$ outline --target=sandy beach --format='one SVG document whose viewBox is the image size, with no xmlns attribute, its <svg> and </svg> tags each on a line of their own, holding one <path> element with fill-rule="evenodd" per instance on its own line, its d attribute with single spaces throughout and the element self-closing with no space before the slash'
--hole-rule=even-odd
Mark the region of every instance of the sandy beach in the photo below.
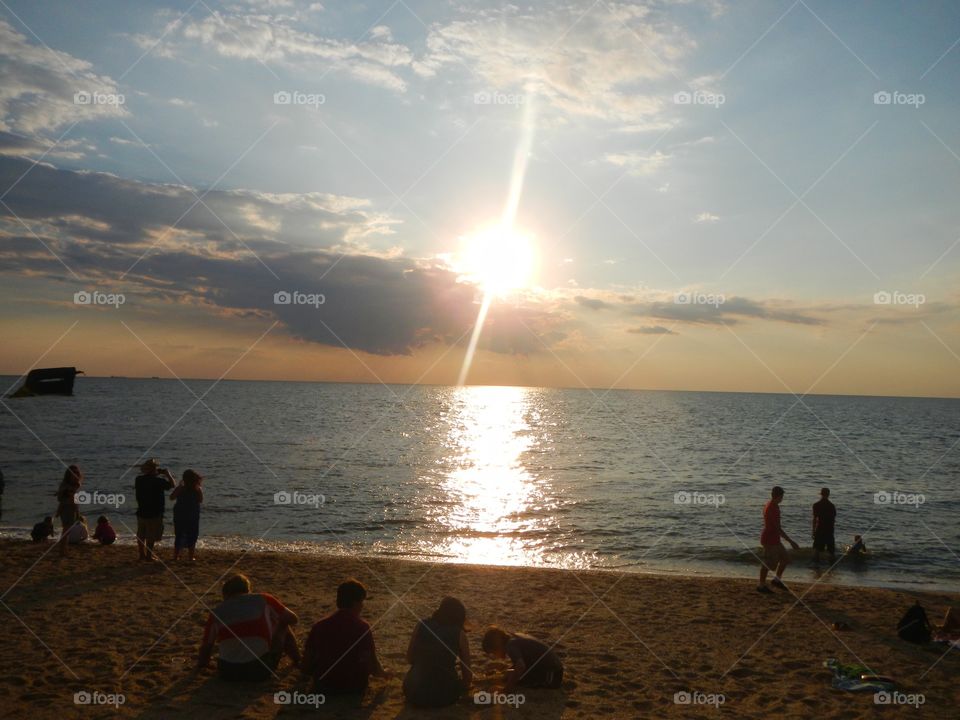
<svg viewBox="0 0 960 720">
<path fill-rule="evenodd" d="M 918 596 L 935 621 L 959 596 L 795 583 L 792 594 L 757 595 L 752 581 L 423 563 L 403 560 L 257 553 L 208 552 L 196 564 L 172 564 L 166 547 L 163 564 L 137 564 L 132 546 L 80 546 L 63 560 L 48 546 L 8 541 L 2 545 L 3 640 L 0 644 L 0 714 L 5 717 L 261 718 L 319 714 L 337 718 L 485 718 L 693 717 L 717 713 L 734 718 L 876 717 L 873 695 L 832 690 L 824 659 L 863 663 L 898 680 L 901 693 L 923 693 L 924 705 L 883 708 L 884 716 L 955 717 L 960 695 L 956 682 L 960 659 L 955 651 L 942 658 L 943 646 L 915 647 L 896 638 L 895 621 Z M 359 578 L 372 592 L 364 614 L 374 626 L 379 653 L 395 677 L 375 680 L 361 702 L 331 699 L 317 709 L 276 704 L 273 693 L 295 689 L 297 675 L 285 659 L 277 680 L 243 687 L 218 680 L 213 671 L 193 672 L 195 653 L 207 610 L 218 602 L 221 578 L 238 571 L 248 574 L 257 590 L 273 592 L 300 616 L 297 635 L 302 641 L 310 625 L 332 609 L 335 584 L 350 575 Z M 479 631 L 492 621 L 555 641 L 568 669 L 561 691 L 527 690 L 521 706 L 478 707 L 471 697 L 448 709 L 427 712 L 405 706 L 401 689 L 406 643 L 416 618 L 430 613 L 441 595 L 449 593 L 463 598 L 470 614 L 473 661 L 479 689 L 495 689 L 489 677 L 502 668 L 479 652 Z M 121 706 L 75 705 L 74 693 L 123 694 Z M 675 704 L 675 692 L 723 695 L 722 706 Z M 832 622 L 847 622 L 849 629 L 833 633 Z"/>
</svg>

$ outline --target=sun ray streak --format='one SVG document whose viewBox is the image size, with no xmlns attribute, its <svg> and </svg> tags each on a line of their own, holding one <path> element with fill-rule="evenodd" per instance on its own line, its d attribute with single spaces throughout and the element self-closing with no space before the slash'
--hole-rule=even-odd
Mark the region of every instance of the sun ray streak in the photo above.
<svg viewBox="0 0 960 720">
<path fill-rule="evenodd" d="M 533 101 L 525 104 L 520 138 L 514 156 L 511 172 L 509 191 L 502 215 L 498 232 L 504 237 L 512 237 L 516 215 L 523 189 L 532 143 L 534 127 L 534 114 Z M 477 317 L 465 355 L 458 379 L 458 386 L 465 385 L 482 331 L 495 293 L 492 288 L 485 288 Z"/>
</svg>

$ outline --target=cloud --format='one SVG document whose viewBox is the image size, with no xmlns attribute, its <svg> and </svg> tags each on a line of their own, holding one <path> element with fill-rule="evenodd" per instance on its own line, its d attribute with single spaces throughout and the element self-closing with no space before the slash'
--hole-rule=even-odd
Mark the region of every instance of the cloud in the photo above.
<svg viewBox="0 0 960 720">
<path fill-rule="evenodd" d="M 717 215 L 706 211 L 697 214 L 693 219 L 693 222 L 699 224 L 712 224 L 718 222 L 721 218 Z"/>
<path fill-rule="evenodd" d="M 304 63 L 314 62 L 347 74 L 362 82 L 400 92 L 406 91 L 407 83 L 395 70 L 412 65 L 413 57 L 410 50 L 404 45 L 393 41 L 390 35 L 381 29 L 368 40 L 348 41 L 318 36 L 299 28 L 292 17 L 284 16 L 215 11 L 200 19 L 189 17 L 168 33 L 158 49 L 161 56 L 174 58 L 176 48 L 192 44 L 210 49 L 223 57 L 259 61 L 269 65 L 275 63 L 301 69 Z M 141 46 L 151 47 L 156 41 L 145 36 L 136 39 Z"/>
<path fill-rule="evenodd" d="M 0 131 L 0 155 L 15 156 L 38 159 L 42 158 L 74 160 L 82 159 L 88 154 L 96 151 L 96 147 L 83 139 L 62 139 L 58 142 L 38 137 L 28 137 L 11 133 Z"/>
<path fill-rule="evenodd" d="M 730 297 L 713 303 L 703 302 L 680 303 L 667 301 L 639 302 L 626 305 L 626 312 L 631 315 L 670 320 L 683 323 L 710 325 L 736 324 L 745 319 L 756 319 L 802 325 L 821 325 L 826 323 L 822 318 L 769 301 L 759 301 L 741 297 Z"/>
<path fill-rule="evenodd" d="M 574 297 L 574 301 L 581 306 L 594 310 L 606 309 L 612 306 L 608 303 L 599 299 L 579 295 Z"/>
<path fill-rule="evenodd" d="M 426 41 L 427 50 L 413 64 L 414 71 L 429 78 L 448 68 L 468 69 L 484 90 L 534 93 L 565 116 L 598 119 L 641 130 L 663 127 L 659 116 L 663 108 L 662 93 L 656 84 L 672 75 L 678 62 L 694 45 L 684 31 L 647 6 L 603 4 L 593 7 L 573 5 L 539 5 L 526 10 L 513 5 L 492 9 L 464 10 L 466 17 L 432 25 Z"/>
<path fill-rule="evenodd" d="M 93 73 L 91 64 L 64 52 L 51 49 L 29 42 L 26 36 L 0 17 L 0 131 L 29 135 L 48 133 L 74 122 L 127 115 L 123 105 L 115 102 L 119 92 L 113 79 Z M 86 103 L 75 103 L 76 93 L 86 93 L 93 101 Z"/>
<path fill-rule="evenodd" d="M 0 265 L 5 273 L 69 282 L 63 297 L 87 286 L 123 288 L 131 307 L 200 306 L 214 321 L 219 315 L 278 318 L 289 334 L 304 341 L 384 355 L 403 355 L 429 344 L 463 342 L 474 322 L 479 308 L 476 289 L 442 264 L 419 261 L 389 252 L 376 254 L 350 243 L 352 238 L 362 238 L 391 221 L 363 199 L 325 194 L 270 194 L 247 191 L 213 191 L 203 198 L 211 209 L 193 205 L 196 191 L 179 186 L 147 184 L 102 173 L 66 171 L 38 163 L 4 199 L 32 230 L 30 234 L 4 209 L 0 215 Z M 565 337 L 566 316 L 535 305 L 493 306 L 488 317 L 481 347 L 498 353 L 531 354 Z M 26 159 L 0 157 L 0 183 L 7 187 L 31 165 Z M 323 295 L 326 301 L 319 305 L 275 304 L 275 294 L 281 291 Z M 79 287 L 63 265 L 82 279 Z"/>
<path fill-rule="evenodd" d="M 627 169 L 631 175 L 650 175 L 661 169 L 670 156 L 657 151 L 651 154 L 633 153 L 606 153 L 603 158 L 608 163 Z"/>
<path fill-rule="evenodd" d="M 660 325 L 653 326 L 645 326 L 629 328 L 626 332 L 633 334 L 642 334 L 657 335 L 664 334 L 675 335 L 679 334 L 670 329 Z"/>
</svg>

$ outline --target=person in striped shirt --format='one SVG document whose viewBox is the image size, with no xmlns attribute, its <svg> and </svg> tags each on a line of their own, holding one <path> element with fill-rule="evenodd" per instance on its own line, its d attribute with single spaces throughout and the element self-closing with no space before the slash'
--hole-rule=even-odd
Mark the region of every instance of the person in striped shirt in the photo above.
<svg viewBox="0 0 960 720">
<path fill-rule="evenodd" d="M 208 668 L 214 648 L 218 649 L 217 669 L 220 676 L 227 680 L 250 681 L 264 680 L 274 675 L 283 654 L 290 657 L 295 667 L 299 667 L 302 658 L 291 628 L 299 622 L 298 616 L 272 595 L 265 593 L 252 593 L 249 579 L 240 573 L 228 579 L 222 587 L 223 600 L 208 616 L 198 657 L 198 668 Z"/>
</svg>

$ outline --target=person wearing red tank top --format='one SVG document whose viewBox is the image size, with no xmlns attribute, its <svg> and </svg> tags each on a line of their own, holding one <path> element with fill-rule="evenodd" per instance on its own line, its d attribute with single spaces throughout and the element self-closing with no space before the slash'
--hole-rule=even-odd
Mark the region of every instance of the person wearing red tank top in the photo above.
<svg viewBox="0 0 960 720">
<path fill-rule="evenodd" d="M 780 506 L 784 496 L 784 491 L 782 487 L 774 486 L 771 492 L 771 498 L 764 507 L 763 516 L 764 523 L 760 538 L 763 549 L 763 559 L 760 571 L 760 583 L 756 591 L 768 594 L 772 592 L 766 582 L 768 571 L 772 569 L 775 573 L 775 577 L 771 582 L 772 586 L 787 590 L 782 581 L 783 572 L 790 561 L 789 555 L 781 542 L 781 538 L 787 540 L 795 551 L 799 548 L 798 544 L 791 539 L 781 527 L 781 519 Z"/>
</svg>

